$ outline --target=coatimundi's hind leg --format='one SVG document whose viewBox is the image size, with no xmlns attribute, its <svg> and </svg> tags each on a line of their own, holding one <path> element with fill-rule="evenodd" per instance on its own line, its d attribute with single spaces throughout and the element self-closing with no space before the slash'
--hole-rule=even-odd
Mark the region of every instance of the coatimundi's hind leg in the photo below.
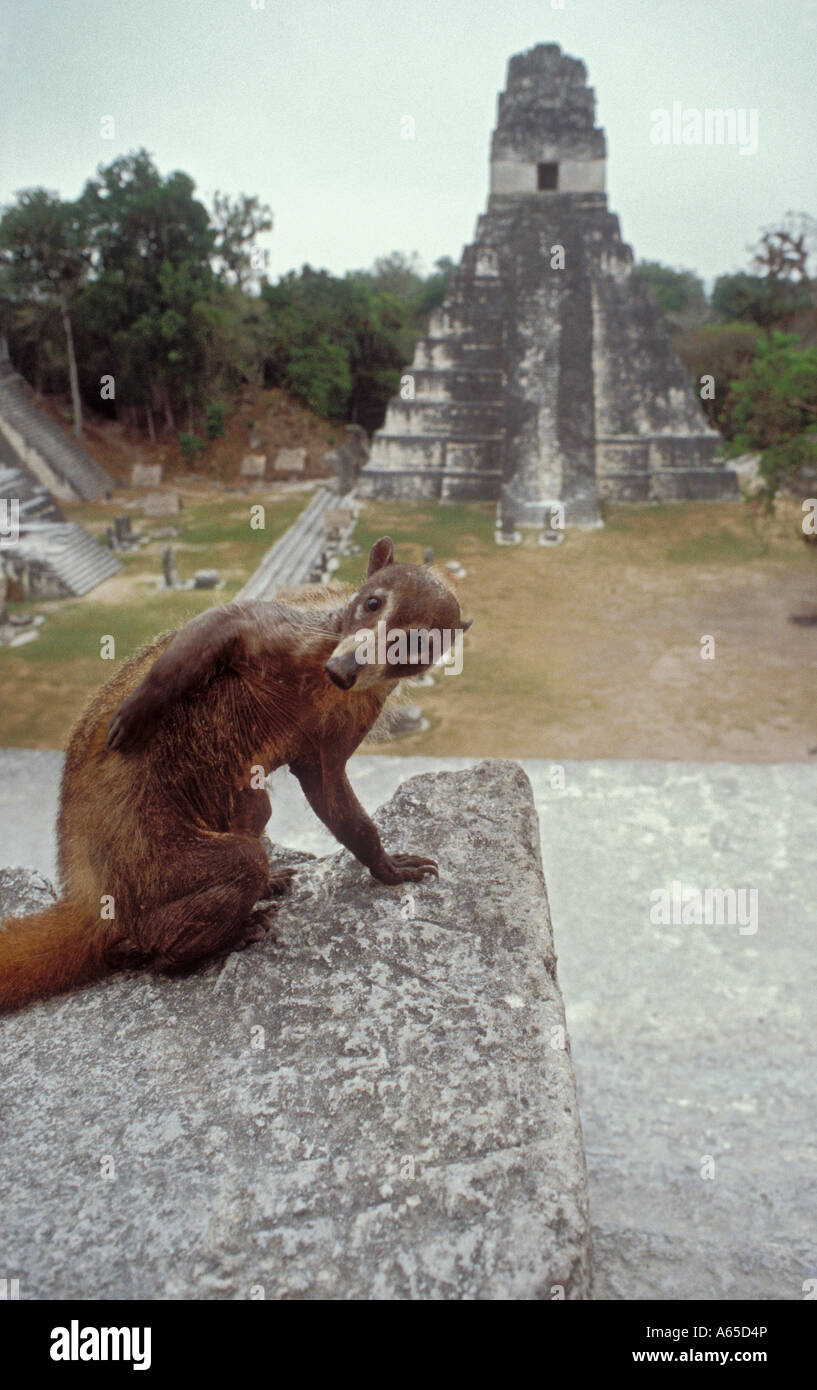
<svg viewBox="0 0 817 1390">
<path fill-rule="evenodd" d="M 222 955 L 262 939 L 270 925 L 270 907 L 262 901 L 286 889 L 292 871 L 271 876 L 266 854 L 259 840 L 241 833 L 201 836 L 175 853 L 171 876 L 162 883 L 164 902 L 143 909 L 128 932 L 129 943 L 155 971 L 182 969 L 216 955 Z"/>
<path fill-rule="evenodd" d="M 246 788 L 237 794 L 230 820 L 230 830 L 237 833 L 241 832 L 260 837 L 269 821 L 272 809 L 269 797 L 263 788 Z M 288 890 L 295 873 L 294 869 L 282 868 L 270 872 L 262 895 L 264 899 L 280 896 Z"/>
</svg>

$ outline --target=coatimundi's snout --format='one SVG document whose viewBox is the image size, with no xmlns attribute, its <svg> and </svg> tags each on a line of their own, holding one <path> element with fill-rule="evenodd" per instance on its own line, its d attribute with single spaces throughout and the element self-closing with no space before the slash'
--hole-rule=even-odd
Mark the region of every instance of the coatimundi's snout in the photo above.
<svg viewBox="0 0 817 1390">
<path fill-rule="evenodd" d="M 348 690 L 353 687 L 362 668 L 357 659 L 357 647 L 354 650 L 330 657 L 325 666 L 325 670 L 335 685 L 344 690 Z"/>
<path fill-rule="evenodd" d="M 438 574 L 427 567 L 395 564 L 392 541 L 384 536 L 371 549 L 366 581 L 350 601 L 343 617 L 340 640 L 324 666 L 328 676 L 341 690 L 364 689 L 383 682 L 420 674 L 453 649 L 457 637 L 472 625 L 462 621 L 457 597 Z"/>
</svg>

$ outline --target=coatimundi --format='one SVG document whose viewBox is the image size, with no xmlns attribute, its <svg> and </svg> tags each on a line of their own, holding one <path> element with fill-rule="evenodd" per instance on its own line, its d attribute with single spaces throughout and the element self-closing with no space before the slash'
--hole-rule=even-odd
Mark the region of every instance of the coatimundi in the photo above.
<svg viewBox="0 0 817 1390">
<path fill-rule="evenodd" d="M 261 939 L 269 924 L 270 898 L 287 891 L 294 870 L 271 873 L 260 837 L 272 811 L 262 775 L 288 763 L 316 814 L 381 883 L 398 884 L 438 872 L 435 860 L 420 854 L 388 854 L 344 773 L 346 761 L 371 729 L 400 678 L 422 672 L 432 663 L 427 635 L 448 634 L 445 646 L 468 627 L 444 576 L 426 567 L 394 563 L 392 541 L 383 537 L 371 550 L 366 580 L 352 596 L 338 586 L 309 591 L 289 602 L 236 602 L 204 612 L 178 631 L 160 636 L 124 665 L 95 695 L 71 735 L 62 780 L 58 821 L 59 902 L 43 911 L 7 921 L 0 929 L 0 1010 L 9 1011 L 127 964 L 172 971 Z M 389 633 L 425 634 L 424 663 L 360 663 L 356 633 L 383 623 Z"/>
</svg>

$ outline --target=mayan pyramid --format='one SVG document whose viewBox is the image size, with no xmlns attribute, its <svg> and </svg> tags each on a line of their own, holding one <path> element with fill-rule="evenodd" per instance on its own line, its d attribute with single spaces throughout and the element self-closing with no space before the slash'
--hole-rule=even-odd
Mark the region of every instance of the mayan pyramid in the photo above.
<svg viewBox="0 0 817 1390">
<path fill-rule="evenodd" d="M 582 62 L 564 55 L 557 45 L 540 45 L 511 59 L 492 142 L 490 194 L 473 243 L 466 247 L 442 307 L 432 315 L 427 336 L 420 341 L 359 478 L 359 495 L 379 498 L 501 499 L 504 513 L 520 525 L 550 526 L 554 506 L 561 505 L 566 524 L 593 525 L 599 520 L 599 502 L 726 498 L 738 496 L 736 474 L 712 463 L 721 438 L 710 429 L 658 311 L 606 202 L 606 135 L 595 123 L 595 97 Z"/>
</svg>

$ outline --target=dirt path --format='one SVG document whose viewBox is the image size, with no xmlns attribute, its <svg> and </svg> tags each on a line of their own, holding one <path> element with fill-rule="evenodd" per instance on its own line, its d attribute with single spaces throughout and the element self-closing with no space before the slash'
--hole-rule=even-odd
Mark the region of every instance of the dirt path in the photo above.
<svg viewBox="0 0 817 1390">
<path fill-rule="evenodd" d="M 500 550 L 480 534 L 445 535 L 439 558 L 456 554 L 469 571 L 460 591 L 465 612 L 477 619 L 466 640 L 467 657 L 462 677 L 440 677 L 435 692 L 415 691 L 416 700 L 432 723 L 428 732 L 400 741 L 400 752 L 558 758 L 640 758 L 773 762 L 817 758 L 817 624 L 792 622 L 793 617 L 817 619 L 817 556 L 800 541 L 793 506 L 777 522 L 758 525 L 740 505 L 688 504 L 684 507 L 618 511 L 602 531 L 569 534 L 563 546 L 543 550 L 530 536 L 521 547 Z M 405 530 L 407 518 L 378 510 L 382 529 Z M 434 534 L 434 516 L 414 518 L 415 533 Z"/>
</svg>

